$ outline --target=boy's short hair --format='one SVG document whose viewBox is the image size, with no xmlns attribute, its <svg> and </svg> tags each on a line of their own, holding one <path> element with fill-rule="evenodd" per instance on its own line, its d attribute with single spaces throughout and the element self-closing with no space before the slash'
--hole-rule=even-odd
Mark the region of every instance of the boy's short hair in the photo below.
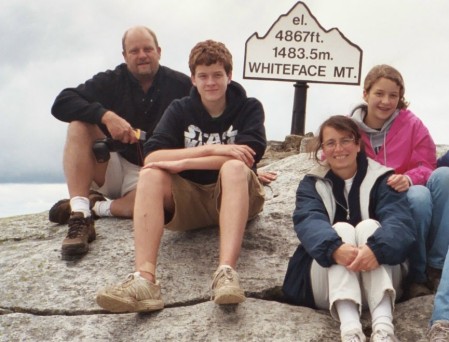
<svg viewBox="0 0 449 342">
<path fill-rule="evenodd" d="M 210 40 L 205 40 L 207 41 L 200 42 L 195 45 L 191 51 L 189 58 L 189 67 L 192 75 L 194 75 L 197 65 L 204 65 L 208 66 L 217 63 L 223 64 L 226 74 L 229 75 L 232 71 L 232 55 L 223 43 Z"/>
</svg>

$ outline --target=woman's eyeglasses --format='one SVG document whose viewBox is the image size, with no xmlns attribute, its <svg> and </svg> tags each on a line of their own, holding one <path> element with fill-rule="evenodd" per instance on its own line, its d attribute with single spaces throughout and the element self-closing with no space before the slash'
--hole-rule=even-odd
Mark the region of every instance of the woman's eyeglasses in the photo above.
<svg viewBox="0 0 449 342">
<path fill-rule="evenodd" d="M 343 138 L 338 141 L 332 139 L 325 142 L 321 144 L 321 148 L 322 146 L 323 150 L 330 151 L 334 150 L 337 146 L 338 144 L 343 148 L 344 148 L 348 147 L 354 143 L 355 139 L 353 138 Z"/>
</svg>

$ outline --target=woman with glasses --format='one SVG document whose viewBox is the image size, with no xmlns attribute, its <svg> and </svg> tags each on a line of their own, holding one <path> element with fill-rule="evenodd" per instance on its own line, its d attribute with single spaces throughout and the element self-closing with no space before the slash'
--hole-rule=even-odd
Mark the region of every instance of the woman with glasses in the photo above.
<svg viewBox="0 0 449 342">
<path fill-rule="evenodd" d="M 405 275 L 404 263 L 415 238 L 409 207 L 405 193 L 396 191 L 386 183 L 394 171 L 366 157 L 360 133 L 354 121 L 344 116 L 332 116 L 321 125 L 314 155 L 318 165 L 309 172 L 300 183 L 296 195 L 296 207 L 293 214 L 294 228 L 300 241 L 299 246 L 290 261 L 283 287 L 286 298 L 294 304 L 329 310 L 333 318 L 340 321 L 341 341 L 366 341 L 360 320 L 361 309 L 368 306 L 372 319 L 371 341 L 397 341 L 392 321 L 395 300 L 401 296 L 401 281 Z M 324 162 L 318 155 L 320 151 L 324 154 Z"/>
<path fill-rule="evenodd" d="M 395 190 L 401 192 L 407 191 L 407 195 L 417 231 L 417 242 L 413 252 L 410 256 L 410 265 L 409 278 L 405 290 L 405 299 L 430 294 L 436 290 L 438 285 L 449 244 L 449 168 L 443 167 L 436 169 L 436 148 L 428 130 L 419 118 L 407 109 L 408 105 L 404 98 L 405 89 L 403 77 L 396 69 L 388 65 L 379 65 L 371 68 L 364 81 L 363 99 L 366 103 L 354 109 L 352 116 L 362 132 L 362 136 L 368 156 L 382 164 L 395 169 L 395 174 L 390 176 L 388 183 Z"/>
</svg>

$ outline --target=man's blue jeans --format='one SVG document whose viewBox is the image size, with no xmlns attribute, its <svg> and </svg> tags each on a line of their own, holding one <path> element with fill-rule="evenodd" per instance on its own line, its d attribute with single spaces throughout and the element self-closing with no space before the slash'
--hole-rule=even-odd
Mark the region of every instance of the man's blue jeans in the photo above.
<svg viewBox="0 0 449 342">
<path fill-rule="evenodd" d="M 417 185 L 409 188 L 407 195 L 411 209 L 413 218 L 416 224 L 417 234 L 417 242 L 414 249 L 410 254 L 410 280 L 413 282 L 418 282 L 422 283 L 427 281 L 426 268 L 428 266 L 439 269 L 443 268 L 449 244 L 449 167 L 439 167 L 430 176 L 426 186 Z"/>
<path fill-rule="evenodd" d="M 441 281 L 440 281 L 438 289 L 435 296 L 434 302 L 434 306 L 432 316 L 430 322 L 431 326 L 435 321 L 440 320 L 449 320 L 449 249 L 448 251 L 442 273 Z"/>
</svg>

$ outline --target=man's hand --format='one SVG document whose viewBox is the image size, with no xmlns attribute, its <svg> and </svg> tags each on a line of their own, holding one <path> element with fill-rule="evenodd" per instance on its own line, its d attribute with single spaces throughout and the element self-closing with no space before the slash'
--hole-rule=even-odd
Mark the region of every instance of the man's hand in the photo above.
<svg viewBox="0 0 449 342">
<path fill-rule="evenodd" d="M 352 245 L 345 243 L 338 248 L 333 252 L 332 256 L 336 263 L 343 266 L 347 266 L 351 264 L 356 258 L 358 256 L 359 250 L 358 248 Z"/>
<path fill-rule="evenodd" d="M 102 123 L 105 124 L 109 132 L 114 140 L 118 140 L 124 143 L 136 143 L 138 140 L 133 129 L 129 123 L 124 119 L 111 111 L 107 111 L 102 118 Z"/>
<path fill-rule="evenodd" d="M 374 254 L 370 248 L 366 244 L 360 247 L 359 246 L 359 251 L 357 256 L 351 264 L 346 267 L 351 271 L 358 272 L 371 271 L 380 266 Z"/>
<path fill-rule="evenodd" d="M 273 171 L 258 171 L 258 173 L 257 173 L 259 181 L 264 185 L 268 185 L 269 184 L 277 179 L 277 173 Z"/>
<path fill-rule="evenodd" d="M 251 169 L 254 164 L 255 160 L 254 159 L 255 152 L 250 147 L 246 145 L 228 144 L 212 144 L 207 146 L 212 149 L 214 155 L 228 156 L 243 162 Z"/>
<path fill-rule="evenodd" d="M 409 178 L 407 176 L 400 174 L 394 174 L 389 177 L 387 181 L 387 184 L 395 190 L 399 192 L 403 192 L 407 190 L 410 186 Z"/>
</svg>

